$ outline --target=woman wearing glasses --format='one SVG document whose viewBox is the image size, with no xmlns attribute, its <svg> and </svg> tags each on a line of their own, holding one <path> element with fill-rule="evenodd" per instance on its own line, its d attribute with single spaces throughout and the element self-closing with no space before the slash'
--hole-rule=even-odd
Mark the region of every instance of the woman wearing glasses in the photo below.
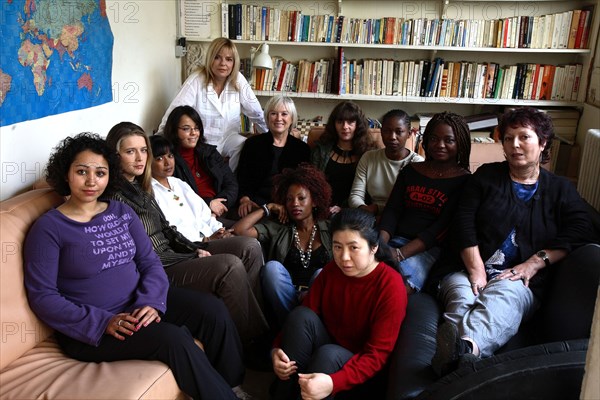
<svg viewBox="0 0 600 400">
<path fill-rule="evenodd" d="M 195 73 L 191 74 L 169 106 L 160 124 L 159 132 L 166 126 L 168 116 L 176 106 L 191 105 L 202 117 L 207 143 L 216 146 L 218 152 L 224 157 L 229 158 L 229 166 L 234 172 L 237 168 L 240 152 L 246 138 L 240 134 L 240 113 L 246 115 L 255 125 L 258 131 L 262 133 L 268 131 L 261 106 L 248 82 L 240 72 L 240 59 L 235 44 L 227 38 L 217 38 L 211 42 L 208 49 L 205 64 Z"/>
<path fill-rule="evenodd" d="M 232 171 L 219 153 L 216 146 L 207 143 L 204 134 L 204 127 L 200 115 L 192 106 L 178 106 L 171 111 L 164 127 L 164 135 L 175 147 L 175 169 L 174 176 L 188 183 L 194 190 L 208 205 L 216 217 L 223 217 L 227 212 L 229 207 L 233 207 L 237 199 L 238 191 L 238 183 Z"/>
</svg>

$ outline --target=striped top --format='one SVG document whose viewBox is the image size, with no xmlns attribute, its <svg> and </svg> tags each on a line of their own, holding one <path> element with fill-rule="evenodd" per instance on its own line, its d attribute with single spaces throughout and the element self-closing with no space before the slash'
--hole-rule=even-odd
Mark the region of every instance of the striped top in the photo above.
<svg viewBox="0 0 600 400">
<path fill-rule="evenodd" d="M 130 206 L 138 215 L 152 243 L 154 251 L 157 253 L 164 267 L 170 266 L 179 262 L 188 260 L 197 257 L 196 249 L 204 247 L 202 243 L 191 241 L 177 231 L 176 227 L 169 224 L 156 201 L 152 195 L 142 190 L 137 181 L 132 182 L 124 182 L 119 189 L 112 196 L 113 199 L 120 201 Z"/>
</svg>

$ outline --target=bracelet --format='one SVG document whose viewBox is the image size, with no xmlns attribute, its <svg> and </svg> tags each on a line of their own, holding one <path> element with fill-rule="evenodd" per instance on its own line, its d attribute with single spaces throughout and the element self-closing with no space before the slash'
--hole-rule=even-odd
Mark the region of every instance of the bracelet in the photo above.
<svg viewBox="0 0 600 400">
<path fill-rule="evenodd" d="M 261 206 L 265 213 L 265 216 L 268 217 L 270 216 L 270 211 L 267 205 L 268 204 L 264 204 Z"/>
<path fill-rule="evenodd" d="M 405 257 L 399 248 L 396 248 L 397 257 L 399 261 L 404 261 L 406 258 Z"/>
</svg>

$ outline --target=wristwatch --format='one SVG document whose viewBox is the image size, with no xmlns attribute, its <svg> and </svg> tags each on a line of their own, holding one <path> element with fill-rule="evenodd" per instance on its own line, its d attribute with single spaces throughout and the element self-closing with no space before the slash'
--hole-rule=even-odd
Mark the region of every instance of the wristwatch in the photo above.
<svg viewBox="0 0 600 400">
<path fill-rule="evenodd" d="M 546 251 L 542 250 L 538 251 L 535 255 L 544 261 L 546 267 L 549 267 L 551 263 L 547 254 Z"/>
</svg>

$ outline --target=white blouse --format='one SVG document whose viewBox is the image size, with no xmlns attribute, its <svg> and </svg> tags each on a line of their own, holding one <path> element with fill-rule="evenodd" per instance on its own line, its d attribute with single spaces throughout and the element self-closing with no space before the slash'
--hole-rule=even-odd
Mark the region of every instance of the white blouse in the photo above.
<svg viewBox="0 0 600 400">
<path fill-rule="evenodd" d="M 209 207 L 201 197 L 197 195 L 187 183 L 175 177 L 168 177 L 168 182 L 171 188 L 167 188 L 153 178 L 152 183 L 155 198 L 170 225 L 172 225 L 187 238 L 192 241 L 202 241 L 203 237 L 208 237 L 223 226 L 213 215 Z"/>
</svg>

